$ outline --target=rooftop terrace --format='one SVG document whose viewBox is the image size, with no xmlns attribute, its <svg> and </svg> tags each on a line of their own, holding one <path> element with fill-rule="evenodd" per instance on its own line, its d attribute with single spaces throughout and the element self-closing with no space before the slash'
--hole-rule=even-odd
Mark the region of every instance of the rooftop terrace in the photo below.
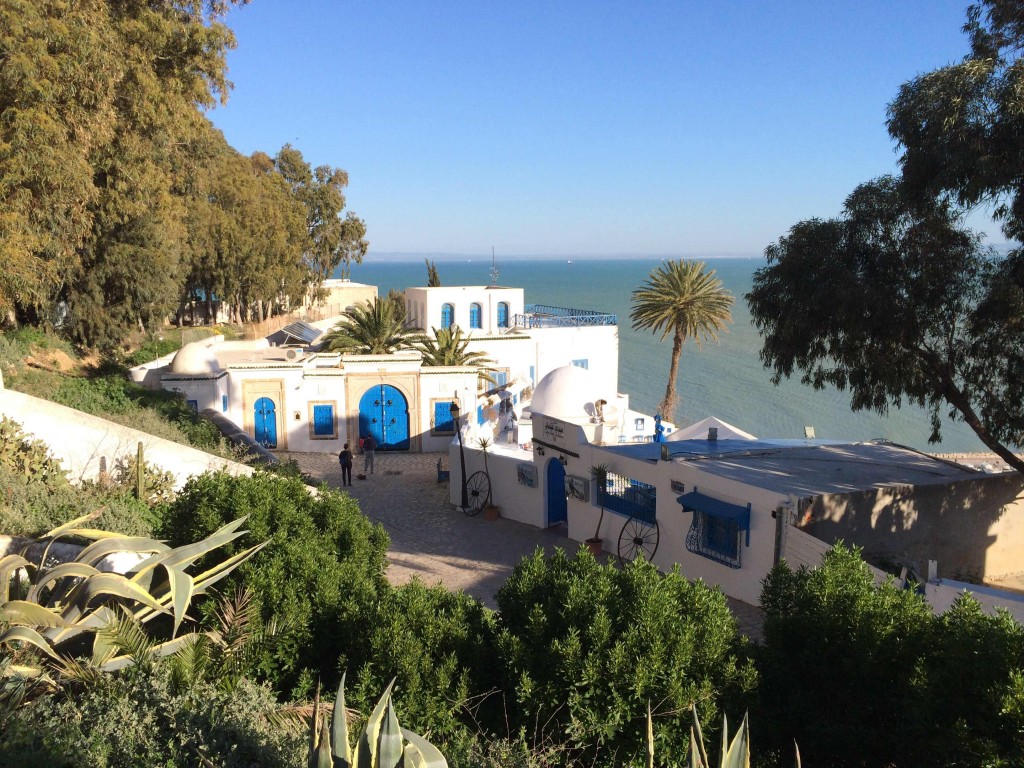
<svg viewBox="0 0 1024 768">
<path fill-rule="evenodd" d="M 616 314 L 600 312 L 593 310 L 560 307 L 538 304 L 527 304 L 524 309 L 524 314 L 515 314 L 513 325 L 530 329 L 543 328 L 561 328 L 603 326 L 613 326 L 618 324 Z"/>
</svg>

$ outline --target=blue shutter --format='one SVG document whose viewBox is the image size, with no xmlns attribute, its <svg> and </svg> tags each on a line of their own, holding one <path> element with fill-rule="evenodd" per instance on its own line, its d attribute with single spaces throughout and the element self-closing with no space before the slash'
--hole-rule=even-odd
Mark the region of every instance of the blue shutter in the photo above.
<svg viewBox="0 0 1024 768">
<path fill-rule="evenodd" d="M 222 411 L 227 413 L 228 409 L 228 395 L 223 393 L 222 398 Z"/>
<path fill-rule="evenodd" d="M 498 387 L 503 386 L 508 383 L 508 371 L 496 371 L 495 374 L 495 379 Z"/>
<path fill-rule="evenodd" d="M 198 400 L 187 400 L 187 404 L 189 408 L 191 408 L 194 412 L 198 413 Z"/>
<path fill-rule="evenodd" d="M 535 377 L 535 366 L 530 365 L 529 370 L 529 376 L 531 383 L 531 385 L 535 385 L 536 382 Z"/>
<path fill-rule="evenodd" d="M 451 414 L 451 404 L 447 402 L 438 402 L 434 404 L 434 428 L 435 432 L 440 432 L 455 433 L 455 426 Z"/>
<path fill-rule="evenodd" d="M 313 428 L 314 436 L 321 437 L 330 437 L 334 436 L 334 410 L 333 405 L 313 405 Z"/>
<path fill-rule="evenodd" d="M 499 328 L 509 328 L 509 304 L 506 302 L 499 302 L 497 310 L 497 320 Z"/>
<path fill-rule="evenodd" d="M 483 413 L 484 410 L 482 405 L 477 407 L 477 421 L 478 425 L 484 425 L 485 421 Z"/>
<path fill-rule="evenodd" d="M 572 365 L 578 367 L 585 369 L 589 369 L 589 359 L 577 359 L 572 361 Z"/>
<path fill-rule="evenodd" d="M 481 305 L 477 303 L 473 303 L 470 307 L 470 329 L 482 329 L 482 314 Z"/>
<path fill-rule="evenodd" d="M 441 328 L 444 329 L 450 328 L 453 324 L 454 320 L 454 309 L 453 305 L 449 303 L 445 303 L 442 307 L 441 316 Z"/>
</svg>

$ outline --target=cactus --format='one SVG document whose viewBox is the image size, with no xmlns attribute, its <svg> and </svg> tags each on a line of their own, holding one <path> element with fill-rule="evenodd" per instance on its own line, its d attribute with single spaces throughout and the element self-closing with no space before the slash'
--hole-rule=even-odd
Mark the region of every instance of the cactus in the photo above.
<svg viewBox="0 0 1024 768">
<path fill-rule="evenodd" d="M 447 768 L 447 762 L 439 750 L 422 737 L 399 726 L 391 695 L 394 679 L 389 684 L 369 717 L 362 733 L 358 735 L 354 749 L 349 740 L 344 692 L 345 678 L 344 673 L 336 697 L 330 724 L 325 716 L 321 720 L 319 688 L 316 695 L 310 726 L 308 767 L 316 768 Z"/>
</svg>

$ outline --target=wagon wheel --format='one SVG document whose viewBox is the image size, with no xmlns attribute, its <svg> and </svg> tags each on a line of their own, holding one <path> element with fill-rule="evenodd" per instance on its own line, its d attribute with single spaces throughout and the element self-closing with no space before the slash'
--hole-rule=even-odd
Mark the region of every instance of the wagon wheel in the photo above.
<svg viewBox="0 0 1024 768">
<path fill-rule="evenodd" d="M 481 470 L 470 475 L 466 483 L 468 504 L 464 511 L 467 516 L 474 516 L 480 513 L 489 498 L 490 488 L 489 475 Z"/>
<path fill-rule="evenodd" d="M 630 517 L 624 525 L 620 534 L 618 545 L 618 555 L 620 563 L 624 564 L 640 556 L 648 561 L 652 559 L 657 550 L 659 542 L 659 527 L 657 521 L 648 522 L 636 517 Z"/>
</svg>

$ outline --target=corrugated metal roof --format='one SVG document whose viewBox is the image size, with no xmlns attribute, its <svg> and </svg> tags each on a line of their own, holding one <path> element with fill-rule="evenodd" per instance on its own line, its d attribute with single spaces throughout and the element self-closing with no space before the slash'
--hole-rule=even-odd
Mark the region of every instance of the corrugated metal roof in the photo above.
<svg viewBox="0 0 1024 768">
<path fill-rule="evenodd" d="M 302 321 L 298 321 L 285 326 L 281 329 L 281 333 L 309 345 L 321 335 L 322 331 L 311 325 Z"/>
</svg>

